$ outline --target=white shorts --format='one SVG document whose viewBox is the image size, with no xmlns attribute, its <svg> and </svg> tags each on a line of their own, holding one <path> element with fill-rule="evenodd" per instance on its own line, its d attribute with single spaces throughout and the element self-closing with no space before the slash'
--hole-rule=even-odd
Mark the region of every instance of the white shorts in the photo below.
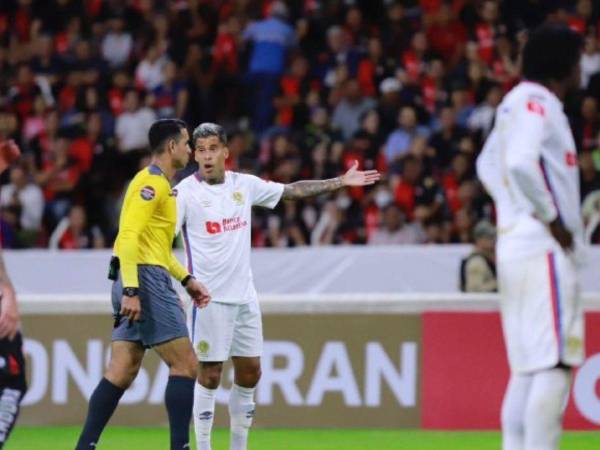
<svg viewBox="0 0 600 450">
<path fill-rule="evenodd" d="M 261 312 L 257 301 L 243 304 L 231 304 L 212 302 L 204 309 L 198 309 L 192 305 L 188 320 L 188 325 L 191 339 L 199 361 L 210 362 L 219 362 L 228 360 L 231 356 L 250 357 L 258 357 L 262 354 L 263 340 Z"/>
<path fill-rule="evenodd" d="M 562 250 L 520 260 L 498 261 L 498 278 L 501 297 L 501 313 L 503 330 L 511 371 L 517 373 L 527 373 L 554 367 L 560 363 L 570 366 L 576 366 L 582 363 L 584 356 L 584 320 L 576 267 Z"/>
</svg>

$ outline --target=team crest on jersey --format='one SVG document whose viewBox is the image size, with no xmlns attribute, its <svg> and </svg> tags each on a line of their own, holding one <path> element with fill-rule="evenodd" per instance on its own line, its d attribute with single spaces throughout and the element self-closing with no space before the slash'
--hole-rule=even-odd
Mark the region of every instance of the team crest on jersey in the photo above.
<svg viewBox="0 0 600 450">
<path fill-rule="evenodd" d="M 203 340 L 199 342 L 196 347 L 199 354 L 206 355 L 208 352 L 210 347 L 208 342 Z"/>
<path fill-rule="evenodd" d="M 147 186 L 143 187 L 140 192 L 141 198 L 147 201 L 148 201 L 152 200 L 155 196 L 156 194 L 155 189 L 151 186 Z"/>
<path fill-rule="evenodd" d="M 244 201 L 244 198 L 242 193 L 238 191 L 237 191 L 232 194 L 232 197 L 234 201 L 237 205 L 243 205 Z"/>
</svg>

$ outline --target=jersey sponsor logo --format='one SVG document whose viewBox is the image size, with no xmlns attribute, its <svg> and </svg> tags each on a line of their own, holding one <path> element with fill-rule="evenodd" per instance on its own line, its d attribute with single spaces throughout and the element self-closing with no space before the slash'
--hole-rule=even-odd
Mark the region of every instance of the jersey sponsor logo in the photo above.
<svg viewBox="0 0 600 450">
<path fill-rule="evenodd" d="M 573 151 L 568 151 L 565 155 L 565 161 L 567 165 L 567 166 L 572 167 L 577 166 L 577 154 Z"/>
<path fill-rule="evenodd" d="M 541 116 L 545 116 L 545 110 L 543 106 L 538 102 L 533 100 L 531 100 L 527 102 L 527 109 L 531 112 L 532 112 Z"/>
<path fill-rule="evenodd" d="M 243 205 L 244 201 L 244 198 L 242 193 L 238 191 L 234 192 L 233 192 L 232 196 L 233 200 L 236 204 L 240 206 Z"/>
<path fill-rule="evenodd" d="M 210 221 L 206 221 L 205 224 L 206 229 L 209 234 L 218 234 L 222 232 L 229 232 L 238 230 L 247 226 L 248 222 L 240 217 L 235 217 L 229 218 L 222 219 L 222 223 Z"/>
<path fill-rule="evenodd" d="M 209 234 L 216 234 L 221 233 L 222 229 L 220 223 L 216 222 L 208 221 L 206 223 L 206 229 Z"/>
<path fill-rule="evenodd" d="M 169 194 L 169 196 L 176 197 L 177 197 L 178 193 L 178 190 L 174 188 L 174 190 L 173 188 Z"/>
<path fill-rule="evenodd" d="M 142 198 L 143 199 L 147 201 L 154 199 L 156 194 L 155 189 L 151 186 L 147 185 L 141 189 L 140 194 Z"/>
</svg>

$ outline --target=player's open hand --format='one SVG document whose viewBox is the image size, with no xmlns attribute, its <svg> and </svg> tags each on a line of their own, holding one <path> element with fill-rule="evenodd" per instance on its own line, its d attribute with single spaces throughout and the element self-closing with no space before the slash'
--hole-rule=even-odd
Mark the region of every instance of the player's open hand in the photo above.
<svg viewBox="0 0 600 450">
<path fill-rule="evenodd" d="M 139 296 L 131 296 L 133 297 L 126 296 L 122 296 L 120 315 L 127 318 L 132 322 L 135 321 L 139 321 L 141 316 L 141 304 Z"/>
<path fill-rule="evenodd" d="M 381 174 L 376 170 L 372 170 L 362 171 L 358 170 L 358 161 L 354 161 L 352 166 L 342 177 L 343 184 L 346 186 L 360 186 L 371 185 L 375 183 L 380 180 Z"/>
<path fill-rule="evenodd" d="M 2 295 L 0 317 L 0 339 L 8 338 L 10 340 L 14 339 L 18 330 L 19 320 L 19 315 L 13 290 L 5 289 Z"/>
<path fill-rule="evenodd" d="M 204 308 L 210 303 L 211 297 L 206 287 L 201 283 L 195 279 L 191 278 L 188 282 L 185 288 L 195 305 L 200 308 Z"/>
</svg>

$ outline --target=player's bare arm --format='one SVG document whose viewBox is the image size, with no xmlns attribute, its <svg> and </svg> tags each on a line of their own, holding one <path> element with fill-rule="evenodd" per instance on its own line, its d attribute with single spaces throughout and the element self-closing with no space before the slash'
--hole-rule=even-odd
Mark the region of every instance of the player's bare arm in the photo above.
<svg viewBox="0 0 600 450">
<path fill-rule="evenodd" d="M 322 194 L 336 191 L 344 187 L 355 186 L 362 186 L 371 185 L 377 182 L 381 178 L 381 174 L 376 170 L 372 170 L 362 171 L 358 170 L 358 162 L 355 161 L 352 167 L 343 175 L 335 178 L 323 180 L 305 180 L 292 183 L 285 185 L 282 197 L 285 200 L 297 200 Z"/>
<path fill-rule="evenodd" d="M 0 285 L 1 289 L 0 293 L 1 297 L 0 306 L 0 339 L 7 337 L 12 340 L 15 336 L 18 330 L 19 315 L 14 288 L 7 273 L 2 253 L 0 251 Z"/>
</svg>

